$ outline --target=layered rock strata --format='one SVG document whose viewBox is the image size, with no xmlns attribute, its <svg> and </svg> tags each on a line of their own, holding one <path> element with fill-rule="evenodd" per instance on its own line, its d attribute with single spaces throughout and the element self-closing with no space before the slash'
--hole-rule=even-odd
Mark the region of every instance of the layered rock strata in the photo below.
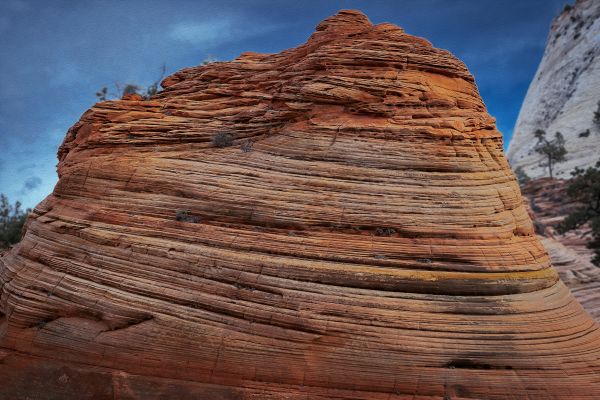
<svg viewBox="0 0 600 400">
<path fill-rule="evenodd" d="M 126 100 L 97 103 L 69 131 L 59 151 L 59 181 L 53 193 L 34 209 L 22 242 L 0 259 L 1 310 L 0 341 L 0 398 L 126 398 L 287 399 L 592 398 L 600 396 L 600 327 L 587 315 L 560 280 L 535 232 L 502 149 L 502 138 L 488 114 L 466 65 L 447 52 L 390 24 L 372 25 L 361 12 L 343 11 L 319 24 L 307 44 L 273 55 L 247 53 L 232 61 L 185 69 L 163 80 L 164 91 L 149 101 Z"/>
<path fill-rule="evenodd" d="M 551 258 L 553 266 L 557 269 L 562 280 L 569 288 L 577 300 L 596 321 L 600 321 L 600 269 L 591 263 L 593 252 L 587 248 L 587 244 L 591 238 L 591 230 L 587 224 L 582 227 L 560 235 L 556 228 L 565 217 L 583 205 L 570 201 L 566 193 L 568 181 L 548 178 L 541 178 L 527 183 L 523 189 L 523 194 L 526 200 L 530 214 L 535 223 L 541 241 Z"/>
<path fill-rule="evenodd" d="M 561 132 L 565 139 L 568 152 L 566 161 L 555 166 L 555 176 L 568 179 L 572 170 L 577 167 L 584 168 L 592 166 L 599 160 L 598 151 L 600 147 L 600 126 L 593 122 L 594 112 L 598 110 L 600 98 L 600 2 L 596 0 L 577 0 L 574 6 L 567 6 L 553 21 L 542 60 L 532 81 L 521 109 L 508 150 L 508 156 L 513 167 L 520 167 L 532 178 L 547 176 L 549 171 L 539 163 L 544 160 L 541 155 L 535 152 L 536 141 L 534 134 L 537 129 L 544 129 L 552 139 L 556 132 Z"/>
</svg>

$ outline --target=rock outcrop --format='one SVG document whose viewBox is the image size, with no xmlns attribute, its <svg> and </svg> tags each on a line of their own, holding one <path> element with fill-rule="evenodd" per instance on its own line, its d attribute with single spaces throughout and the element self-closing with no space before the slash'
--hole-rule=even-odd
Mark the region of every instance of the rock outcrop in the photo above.
<svg viewBox="0 0 600 400">
<path fill-rule="evenodd" d="M 536 142 L 534 134 L 537 129 L 544 129 L 551 138 L 558 131 L 565 137 L 568 153 L 566 162 L 558 164 L 554 167 L 557 177 L 568 178 L 575 167 L 584 167 L 593 166 L 599 158 L 598 151 L 600 147 L 600 126 L 594 124 L 593 119 L 600 97 L 600 2 L 596 0 L 577 0 L 573 7 L 567 6 L 552 24 L 543 58 L 531 83 L 519 115 L 508 150 L 508 156 L 512 167 L 521 167 L 532 178 L 547 176 L 547 170 L 539 165 L 542 158 L 534 149 Z"/>
<path fill-rule="evenodd" d="M 540 239 L 551 258 L 553 266 L 557 269 L 562 280 L 587 312 L 600 322 L 600 269 L 591 263 L 593 252 L 587 248 L 587 244 L 591 238 L 591 233 L 588 224 L 582 227 L 560 235 L 556 229 L 557 225 L 569 214 L 581 206 L 570 200 L 566 194 L 567 181 L 558 179 L 542 178 L 527 183 L 523 189 L 523 194 L 528 204 L 529 212 L 536 226 Z"/>
<path fill-rule="evenodd" d="M 598 398 L 600 394 L 600 327 L 588 316 L 561 281 L 537 237 L 502 149 L 502 138 L 486 110 L 470 73 L 460 60 L 391 24 L 372 25 L 361 12 L 343 11 L 321 23 L 305 45 L 273 55 L 247 53 L 232 61 L 185 69 L 163 80 L 164 91 L 149 101 L 124 100 L 96 103 L 69 131 L 59 151 L 59 181 L 53 193 L 34 209 L 22 242 L 1 258 L 0 398 L 77 399 L 153 398 L 252 399 L 319 399 Z"/>
</svg>

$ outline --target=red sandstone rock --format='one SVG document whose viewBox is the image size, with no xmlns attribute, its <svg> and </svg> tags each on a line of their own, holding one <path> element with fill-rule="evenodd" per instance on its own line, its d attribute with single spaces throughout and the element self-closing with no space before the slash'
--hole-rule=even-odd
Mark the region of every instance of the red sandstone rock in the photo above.
<svg viewBox="0 0 600 400">
<path fill-rule="evenodd" d="M 149 101 L 109 101 L 96 104 L 69 131 L 59 151 L 59 181 L 53 193 L 33 211 L 23 242 L 0 259 L 2 322 L 0 326 L 0 398 L 80 398 L 319 399 L 597 398 L 600 394 L 600 330 L 559 279 L 535 233 L 502 150 L 502 140 L 477 91 L 473 78 L 461 61 L 390 24 L 373 26 L 360 12 L 344 11 L 322 22 L 305 45 L 273 55 L 246 53 L 234 61 L 184 69 L 163 81 L 164 91 Z M 232 135 L 232 147 L 212 146 L 215 134 Z"/>
<path fill-rule="evenodd" d="M 121 100 L 140 101 L 144 99 L 140 94 L 136 93 L 127 93 L 122 96 Z"/>
<path fill-rule="evenodd" d="M 600 269 L 591 263 L 592 251 L 586 246 L 590 238 L 591 228 L 587 225 L 560 235 L 555 228 L 566 216 L 581 206 L 570 200 L 566 193 L 568 181 L 559 179 L 542 178 L 528 182 L 523 189 L 523 194 L 528 204 L 528 209 L 542 235 L 540 239 L 550 256 L 553 264 L 557 269 L 562 280 L 571 290 L 574 296 L 582 305 L 586 311 L 598 321 L 600 320 Z"/>
</svg>

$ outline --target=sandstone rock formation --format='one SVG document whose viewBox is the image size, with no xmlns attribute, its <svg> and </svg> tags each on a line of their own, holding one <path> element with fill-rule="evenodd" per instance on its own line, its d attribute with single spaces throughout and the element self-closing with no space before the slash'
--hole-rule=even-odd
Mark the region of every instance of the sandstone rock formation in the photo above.
<svg viewBox="0 0 600 400">
<path fill-rule="evenodd" d="M 532 178 L 547 176 L 547 170 L 539 165 L 542 157 L 533 150 L 536 143 L 534 136 L 536 129 L 544 129 L 551 138 L 558 130 L 565 137 L 568 153 L 566 162 L 556 165 L 556 177 L 569 178 L 572 170 L 576 167 L 584 167 L 593 166 L 600 157 L 597 152 L 600 147 L 600 128 L 593 123 L 593 116 L 600 98 L 600 19 L 600 0 L 577 0 L 573 7 L 568 7 L 553 21 L 543 58 L 531 83 L 520 112 L 508 150 L 508 157 L 513 167 L 521 167 Z"/>
<path fill-rule="evenodd" d="M 456 57 L 390 24 L 372 25 L 361 12 L 343 11 L 321 23 L 305 45 L 273 55 L 247 53 L 232 61 L 185 69 L 163 80 L 164 91 L 149 101 L 122 100 L 97 103 L 69 131 L 59 151 L 59 181 L 53 193 L 35 208 L 22 243 L 1 257 L 0 398 L 75 399 L 415 399 L 598 398 L 600 394 L 600 327 L 588 316 L 559 279 L 533 229 L 514 178 L 502 152 L 502 137 L 487 113 L 470 73 Z M 216 135 L 229 135 L 232 145 L 220 140 L 213 144 Z"/>
<path fill-rule="evenodd" d="M 591 263 L 592 251 L 586 246 L 590 238 L 590 228 L 586 225 L 581 228 L 560 235 L 555 228 L 565 217 L 581 205 L 571 202 L 566 193 L 567 181 L 558 179 L 542 178 L 528 182 L 523 189 L 523 194 L 528 203 L 529 211 L 534 220 L 543 245 L 550 255 L 553 266 L 557 269 L 562 280 L 570 289 L 575 297 L 589 314 L 600 322 L 600 269 Z"/>
</svg>

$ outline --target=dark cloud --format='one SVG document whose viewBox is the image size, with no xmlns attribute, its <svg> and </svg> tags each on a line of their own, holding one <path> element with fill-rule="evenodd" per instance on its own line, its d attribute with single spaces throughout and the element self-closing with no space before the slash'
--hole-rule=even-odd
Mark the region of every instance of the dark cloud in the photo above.
<svg viewBox="0 0 600 400">
<path fill-rule="evenodd" d="M 21 192 L 22 194 L 26 194 L 38 188 L 42 184 L 42 180 L 41 178 L 36 176 L 32 176 L 32 177 L 27 178 L 23 184 L 23 186 Z"/>
</svg>

